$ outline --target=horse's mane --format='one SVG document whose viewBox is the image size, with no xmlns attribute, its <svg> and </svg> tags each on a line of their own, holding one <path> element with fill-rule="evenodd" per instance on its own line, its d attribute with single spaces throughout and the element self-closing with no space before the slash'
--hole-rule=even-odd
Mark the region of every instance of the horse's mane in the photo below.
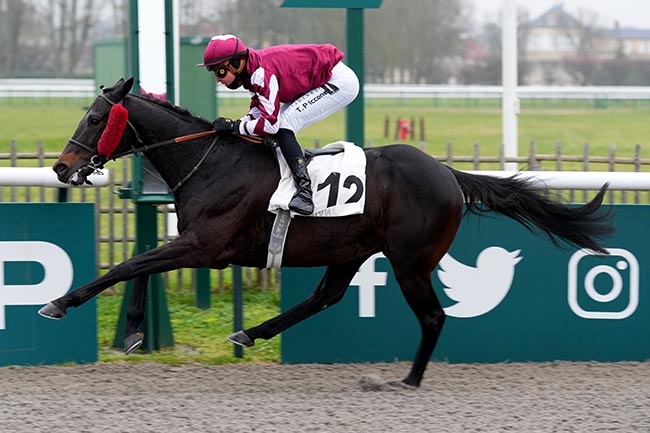
<svg viewBox="0 0 650 433">
<path fill-rule="evenodd" d="M 211 124 L 211 121 L 201 117 L 193 114 L 187 109 L 173 104 L 167 101 L 155 98 L 148 95 L 137 95 L 130 92 L 129 96 L 138 98 L 155 104 L 171 112 L 181 118 L 187 121 L 190 120 L 188 117 L 199 120 L 204 123 Z"/>
</svg>

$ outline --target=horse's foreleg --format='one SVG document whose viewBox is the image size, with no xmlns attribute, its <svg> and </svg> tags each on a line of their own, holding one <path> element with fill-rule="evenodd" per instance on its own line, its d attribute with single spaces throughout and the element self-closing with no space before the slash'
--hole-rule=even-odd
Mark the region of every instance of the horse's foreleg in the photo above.
<svg viewBox="0 0 650 433">
<path fill-rule="evenodd" d="M 192 244 L 180 237 L 171 242 L 133 257 L 118 265 L 103 276 L 51 302 L 38 311 L 42 316 L 54 319 L 59 319 L 65 316 L 68 307 L 76 307 L 81 305 L 104 290 L 120 282 L 135 278 L 168 271 L 186 267 L 200 267 L 205 263 L 199 263 Z"/>
<path fill-rule="evenodd" d="M 368 257 L 364 257 L 347 263 L 329 266 L 323 278 L 313 293 L 306 300 L 287 311 L 257 326 L 233 334 L 227 339 L 235 344 L 252 347 L 256 338 L 270 339 L 285 330 L 324 309 L 340 301 L 343 297 L 351 281 L 359 267 Z"/>
</svg>

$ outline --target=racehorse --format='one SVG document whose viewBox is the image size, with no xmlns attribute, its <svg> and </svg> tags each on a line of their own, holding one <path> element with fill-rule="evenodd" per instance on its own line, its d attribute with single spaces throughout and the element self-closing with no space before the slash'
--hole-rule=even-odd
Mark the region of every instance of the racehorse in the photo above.
<svg viewBox="0 0 650 433">
<path fill-rule="evenodd" d="M 419 321 L 422 335 L 410 372 L 401 382 L 407 386 L 419 386 L 445 321 L 445 313 L 433 290 L 431 274 L 454 240 L 463 214 L 463 208 L 478 215 L 491 210 L 516 220 L 533 232 L 544 234 L 559 248 L 563 243 L 607 255 L 599 240 L 612 232 L 611 212 L 600 207 L 607 187 L 606 183 L 591 201 L 581 206 L 571 206 L 553 201 L 528 180 L 519 176 L 500 178 L 465 173 L 447 166 L 412 146 L 396 144 L 366 149 L 366 200 L 364 214 L 337 218 L 295 217 L 288 231 L 282 265 L 294 267 L 327 266 L 324 277 L 307 300 L 261 324 L 235 333 L 228 338 L 237 345 L 252 346 L 257 338 L 268 339 L 341 300 L 358 268 L 373 254 L 381 252 L 389 259 L 404 297 Z M 280 180 L 278 161 L 270 148 L 234 135 L 221 135 L 211 132 L 211 125 L 207 120 L 195 117 L 186 110 L 165 102 L 130 93 L 133 78 L 119 81 L 96 98 L 83 118 L 53 168 L 61 182 L 77 185 L 108 160 L 136 152 L 144 153 L 172 189 L 178 220 L 178 237 L 170 242 L 124 261 L 102 276 L 47 304 L 38 313 L 49 318 L 62 318 L 69 307 L 77 307 L 116 283 L 134 279 L 133 291 L 128 310 L 125 349 L 128 353 L 140 344 L 144 335 L 138 330 L 144 316 L 144 293 L 149 275 L 182 268 L 224 268 L 230 264 L 265 268 L 274 215 L 267 210 L 269 200 Z M 114 139 L 114 151 L 102 149 L 102 139 L 111 127 L 111 114 L 115 106 L 121 106 L 128 120 Z M 174 138 L 203 132 L 205 136 L 178 144 Z"/>
</svg>

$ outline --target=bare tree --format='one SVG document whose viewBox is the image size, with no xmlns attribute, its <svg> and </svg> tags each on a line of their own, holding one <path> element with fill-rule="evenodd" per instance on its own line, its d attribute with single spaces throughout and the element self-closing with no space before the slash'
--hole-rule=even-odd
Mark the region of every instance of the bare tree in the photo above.
<svg viewBox="0 0 650 433">
<path fill-rule="evenodd" d="M 111 18 L 114 36 L 126 36 L 128 31 L 128 12 L 129 0 L 110 0 L 104 5 L 109 8 L 109 11 Z"/>
<path fill-rule="evenodd" d="M 95 0 L 49 0 L 46 15 L 50 24 L 50 31 L 53 48 L 53 63 L 55 76 L 68 76 L 74 73 L 85 50 L 90 47 L 90 42 L 89 34 L 96 20 Z"/>
<path fill-rule="evenodd" d="M 6 77 L 14 74 L 16 70 L 20 36 L 22 31 L 26 12 L 28 8 L 26 2 L 19 0 L 0 0 L 0 76 Z"/>
<path fill-rule="evenodd" d="M 407 2 L 399 0 L 384 0 L 379 10 L 368 10 L 366 24 L 366 47 L 368 55 L 366 65 L 369 72 L 369 79 L 384 81 L 441 83 L 447 81 L 454 73 L 450 65 L 461 53 L 461 35 L 466 29 L 467 24 L 466 5 L 460 0 L 411 0 Z"/>
<path fill-rule="evenodd" d="M 219 18 L 214 22 L 213 33 L 232 33 L 238 35 L 253 48 L 263 48 L 270 45 L 293 43 L 323 43 L 328 42 L 342 47 L 344 39 L 344 12 L 339 9 L 322 9 L 316 14 L 313 9 L 287 8 L 279 8 L 279 0 L 257 0 L 253 2 L 246 0 L 225 0 L 219 12 Z"/>
<path fill-rule="evenodd" d="M 225 33 L 223 27 L 216 24 L 220 19 L 229 6 L 231 0 L 179 0 L 179 10 L 181 34 L 186 35 L 208 37 L 218 33 Z"/>
</svg>

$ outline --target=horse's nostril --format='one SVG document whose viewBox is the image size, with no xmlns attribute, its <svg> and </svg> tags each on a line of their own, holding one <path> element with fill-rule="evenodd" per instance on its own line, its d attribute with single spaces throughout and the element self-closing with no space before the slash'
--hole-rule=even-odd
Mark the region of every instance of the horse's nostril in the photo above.
<svg viewBox="0 0 650 433">
<path fill-rule="evenodd" d="M 65 172 L 68 168 L 67 164 L 60 162 L 58 163 L 56 163 L 53 167 L 53 171 L 58 175 L 59 175 Z"/>
</svg>

